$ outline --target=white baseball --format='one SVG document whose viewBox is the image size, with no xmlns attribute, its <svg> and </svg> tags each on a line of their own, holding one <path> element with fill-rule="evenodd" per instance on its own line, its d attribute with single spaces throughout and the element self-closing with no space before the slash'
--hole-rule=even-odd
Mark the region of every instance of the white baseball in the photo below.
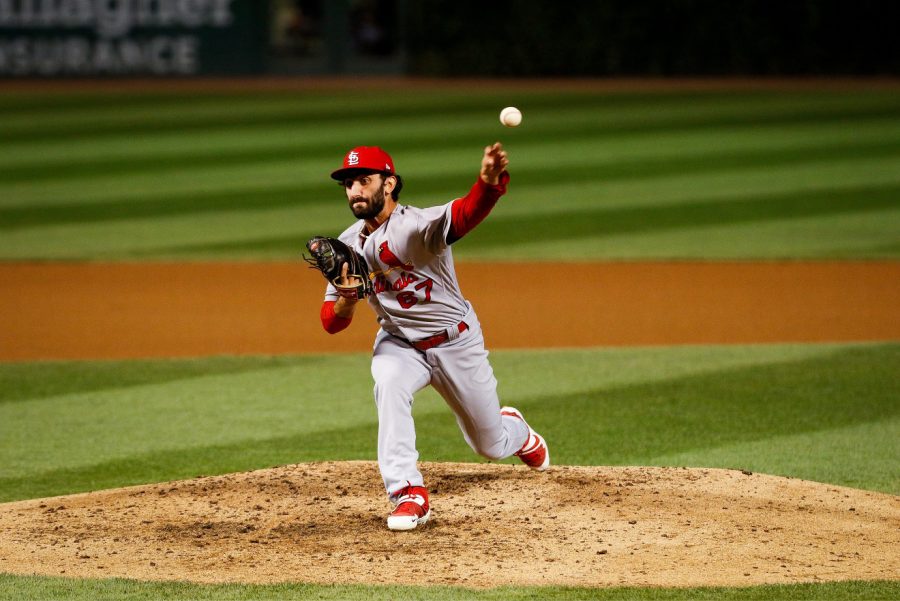
<svg viewBox="0 0 900 601">
<path fill-rule="evenodd" d="M 510 106 L 503 109 L 500 114 L 500 120 L 503 125 L 507 127 L 516 127 L 522 122 L 522 114 L 520 110 L 515 107 Z"/>
</svg>

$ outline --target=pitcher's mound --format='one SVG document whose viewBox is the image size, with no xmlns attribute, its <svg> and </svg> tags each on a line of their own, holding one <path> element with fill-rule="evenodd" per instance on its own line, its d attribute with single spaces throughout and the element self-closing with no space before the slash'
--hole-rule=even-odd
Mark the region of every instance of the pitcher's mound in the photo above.
<svg viewBox="0 0 900 601">
<path fill-rule="evenodd" d="M 384 521 L 389 509 L 374 462 L 330 462 L 296 465 L 252 472 L 0 505 L 0 572 L 99 578 L 113 577 L 204 582 L 270 583 L 288 581 L 327 583 L 440 584 L 486 587 L 502 585 L 639 586 L 739 585 L 856 579 L 898 579 L 900 565 L 900 497 L 778 477 L 728 470 L 631 467 L 554 467 L 542 474 L 514 465 L 425 463 L 421 466 L 432 493 L 433 521 L 409 533 L 388 532 Z"/>
</svg>

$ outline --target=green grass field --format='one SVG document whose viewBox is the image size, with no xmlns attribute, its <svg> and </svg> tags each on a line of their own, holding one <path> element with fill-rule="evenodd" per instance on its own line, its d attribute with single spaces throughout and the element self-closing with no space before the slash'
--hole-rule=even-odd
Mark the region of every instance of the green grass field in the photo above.
<svg viewBox="0 0 900 601">
<path fill-rule="evenodd" d="M 14 259 L 293 258 L 313 233 L 339 233 L 350 217 L 341 192 L 327 176 L 351 146 L 376 143 L 391 152 L 406 184 L 402 201 L 424 206 L 446 202 L 465 193 L 476 177 L 482 146 L 500 138 L 510 151 L 513 180 L 507 199 L 456 253 L 463 258 L 523 260 L 658 258 L 855 258 L 900 257 L 900 90 L 612 93 L 611 92 L 479 89 L 337 92 L 4 94 L 0 99 L 0 259 Z M 496 117 L 501 106 L 517 104 L 526 116 L 518 129 L 503 128 Z"/>
<path fill-rule="evenodd" d="M 511 154 L 513 180 L 508 197 L 454 252 L 460 260 L 776 259 L 900 258 L 900 89 L 627 93 L 552 90 L 535 86 L 533 90 L 470 89 L 345 92 L 0 93 L 0 260 L 294 260 L 310 235 L 338 233 L 350 222 L 341 190 L 327 178 L 350 146 L 376 143 L 391 152 L 406 184 L 402 200 L 422 207 L 464 195 L 476 176 L 482 146 L 499 138 Z M 589 465 L 675 465 L 738 468 L 900 494 L 900 407 L 896 384 L 900 366 L 900 343 L 507 351 L 492 352 L 502 398 L 521 407 L 552 443 L 555 463 Z M 0 363 L 0 502 L 327 459 L 374 459 L 376 427 L 367 355 L 217 358 L 175 360 Z M 0 576 L 0 599 L 642 599 L 900 599 L 898 581 L 717 589 L 495 589 L 280 586 L 221 586 Z M 423 461 L 479 461 L 460 437 L 450 412 L 432 390 L 418 396 L 415 411 Z M 500 126 L 496 114 L 510 103 L 523 109 L 524 124 L 513 131 Z M 344 372 L 359 375 L 344 381 L 339 399 L 324 385 Z"/>
<path fill-rule="evenodd" d="M 708 466 L 738 468 L 900 494 L 900 412 L 895 385 L 900 363 L 900 344 L 864 345 L 775 345 L 494 352 L 493 359 L 503 399 L 520 407 L 553 443 L 553 459 L 560 464 Z M 302 461 L 338 459 L 374 459 L 376 427 L 367 354 L 348 355 L 95 362 L 47 362 L 0 365 L 0 500 L 6 501 L 258 468 Z M 415 408 L 421 458 L 431 461 L 479 461 L 460 436 L 450 410 L 430 388 L 419 395 Z M 339 398 L 321 382 L 343 381 Z"/>
<path fill-rule="evenodd" d="M 121 580 L 91 581 L 76 581 L 58 578 L 23 578 L 0 575 L 0 599 L 29 599 L 79 601 L 86 599 L 126 599 L 130 601 L 152 601 L 163 599 L 210 601 L 286 601 L 314 599 L 320 601 L 549 601 L 624 601 L 637 600 L 670 601 L 769 601 L 773 599 L 802 601 L 819 600 L 878 600 L 891 601 L 897 598 L 898 585 L 890 582 L 859 582 L 766 586 L 738 589 L 716 588 L 668 589 L 645 589 L 623 588 L 596 589 L 558 588 L 527 589 L 504 587 L 486 590 L 468 590 L 443 587 L 380 587 L 291 585 L 260 586 L 256 585 L 204 586 L 185 583 L 143 583 Z"/>
<path fill-rule="evenodd" d="M 740 468 L 898 494 L 900 490 L 900 408 L 896 395 L 896 375 L 900 369 L 900 344 L 847 344 L 839 345 L 772 345 L 494 352 L 493 359 L 504 400 L 519 405 L 552 443 L 555 463 L 583 465 L 665 465 Z M 102 362 L 48 362 L 0 365 L 0 490 L 5 501 L 254 469 L 295 462 L 330 459 L 374 459 L 375 422 L 366 355 L 353 355 Z M 0 580 L 0 591 L 33 591 L 36 598 L 158 598 L 170 594 L 177 598 L 398 598 L 699 598 L 701 591 L 526 589 L 473 593 L 458 589 L 424 590 L 305 586 L 253 587 L 126 583 L 122 581 L 73 583 L 56 579 L 7 577 Z M 462 440 L 450 411 L 433 391 L 423 391 L 415 408 L 422 459 L 432 461 L 479 461 Z M 767 588 L 765 595 L 756 589 L 714 590 L 709 598 L 891 598 L 900 593 L 900 584 L 890 582 Z M 337 397 L 320 384 L 356 372 L 359 377 L 345 380 L 345 394 Z"/>
</svg>

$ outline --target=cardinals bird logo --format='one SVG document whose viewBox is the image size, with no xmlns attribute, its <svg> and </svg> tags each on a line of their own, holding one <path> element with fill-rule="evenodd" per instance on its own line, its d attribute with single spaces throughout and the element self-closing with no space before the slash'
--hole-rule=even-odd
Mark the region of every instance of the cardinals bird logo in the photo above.
<svg viewBox="0 0 900 601">
<path fill-rule="evenodd" d="M 403 263 L 388 247 L 387 241 L 381 243 L 378 249 L 378 255 L 381 262 L 392 268 L 402 269 L 408 271 L 412 271 L 415 267 L 410 263 Z"/>
</svg>

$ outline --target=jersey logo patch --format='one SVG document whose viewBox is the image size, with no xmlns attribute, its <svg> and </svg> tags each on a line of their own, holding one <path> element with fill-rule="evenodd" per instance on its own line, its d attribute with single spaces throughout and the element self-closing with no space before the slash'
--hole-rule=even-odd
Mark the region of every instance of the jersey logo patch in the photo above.
<svg viewBox="0 0 900 601">
<path fill-rule="evenodd" d="M 408 271 L 412 271 L 415 267 L 410 263 L 404 263 L 389 249 L 387 241 L 380 243 L 378 250 L 378 255 L 381 262 L 390 267 L 401 269 Z"/>
</svg>

